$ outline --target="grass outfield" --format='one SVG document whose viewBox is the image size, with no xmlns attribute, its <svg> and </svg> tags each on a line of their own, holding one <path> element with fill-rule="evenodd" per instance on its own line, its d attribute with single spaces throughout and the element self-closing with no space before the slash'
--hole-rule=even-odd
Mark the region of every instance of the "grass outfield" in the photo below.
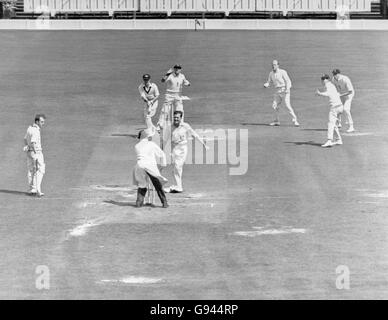
<svg viewBox="0 0 388 320">
<path fill-rule="evenodd" d="M 39 31 L 1 31 L 0 36 L 0 133 L 3 156 L 0 166 L 0 298 L 65 299 L 239 299 L 308 298 L 317 299 L 388 298 L 387 280 L 388 264 L 387 230 L 388 180 L 387 102 L 388 97 L 387 32 L 239 31 Z M 133 148 L 136 141 L 130 136 L 142 127 L 142 109 L 137 90 L 143 73 L 150 73 L 163 93 L 164 87 L 158 80 L 173 63 L 181 63 L 185 74 L 193 85 L 184 92 L 193 99 L 185 104 L 185 119 L 195 128 L 232 128 L 249 130 L 249 167 L 246 176 L 230 176 L 227 165 L 187 165 L 184 169 L 184 194 L 168 196 L 170 208 L 134 208 L 135 194 L 131 182 L 131 171 L 135 162 Z M 318 146 L 325 141 L 328 110 L 327 101 L 314 95 L 322 73 L 328 73 L 334 68 L 339 68 L 352 79 L 356 92 L 352 108 L 357 134 L 344 134 L 344 145 L 327 150 Z M 26 197 L 26 159 L 22 150 L 25 131 L 37 112 L 44 112 L 48 118 L 42 136 L 46 167 L 42 190 L 47 194 L 42 200 Z M 283 126 L 274 128 L 265 125 L 272 120 L 271 91 L 262 88 L 270 70 L 272 59 L 278 59 L 293 79 L 291 102 L 301 122 L 301 128 L 292 128 L 289 116 L 283 111 L 281 118 Z M 350 270 L 350 290 L 336 290 L 336 267 L 345 264 Z M 50 271 L 50 290 L 36 290 L 36 270 L 38 265 L 48 266 Z M 171 167 L 166 175 L 171 178 Z"/>
</svg>

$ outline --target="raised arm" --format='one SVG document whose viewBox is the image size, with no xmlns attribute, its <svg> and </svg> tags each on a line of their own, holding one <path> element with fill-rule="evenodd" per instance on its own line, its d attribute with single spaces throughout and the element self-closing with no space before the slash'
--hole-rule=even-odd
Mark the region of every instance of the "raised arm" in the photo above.
<svg viewBox="0 0 388 320">
<path fill-rule="evenodd" d="M 161 80 L 162 83 L 164 83 L 167 79 L 170 74 L 173 73 L 173 68 L 170 68 L 166 73 Z"/>
</svg>

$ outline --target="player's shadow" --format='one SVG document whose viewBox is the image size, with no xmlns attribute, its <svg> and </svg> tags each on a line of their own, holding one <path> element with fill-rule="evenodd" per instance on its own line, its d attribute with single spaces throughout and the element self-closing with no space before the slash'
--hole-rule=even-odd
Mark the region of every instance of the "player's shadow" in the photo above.
<svg viewBox="0 0 388 320">
<path fill-rule="evenodd" d="M 289 144 L 293 144 L 299 146 L 308 145 L 312 146 L 321 147 L 321 145 L 322 144 L 311 141 L 301 141 L 299 142 L 285 142 L 283 143 Z"/>
<path fill-rule="evenodd" d="M 328 130 L 326 129 L 319 129 L 314 128 L 310 129 L 301 129 L 304 131 L 315 131 L 324 132 Z"/>
<path fill-rule="evenodd" d="M 245 123 L 241 123 L 241 125 L 246 126 L 259 126 L 276 127 L 296 127 L 292 124 L 283 124 L 279 126 L 272 126 L 268 123 L 247 123 L 243 122 Z"/>
<path fill-rule="evenodd" d="M 137 134 L 121 133 L 112 133 L 111 136 L 116 137 L 129 137 L 134 138 L 136 139 L 138 135 Z"/>
<path fill-rule="evenodd" d="M 127 207 L 129 206 L 130 207 L 136 207 L 135 203 L 131 202 L 123 202 L 112 200 L 106 200 L 102 202 L 106 203 L 111 204 L 118 206 Z"/>
<path fill-rule="evenodd" d="M 0 189 L 0 193 L 10 194 L 17 195 L 29 196 L 31 195 L 27 192 L 12 190 L 10 190 Z"/>
<path fill-rule="evenodd" d="M 271 126 L 267 123 L 241 123 L 241 125 L 246 126 Z"/>
</svg>

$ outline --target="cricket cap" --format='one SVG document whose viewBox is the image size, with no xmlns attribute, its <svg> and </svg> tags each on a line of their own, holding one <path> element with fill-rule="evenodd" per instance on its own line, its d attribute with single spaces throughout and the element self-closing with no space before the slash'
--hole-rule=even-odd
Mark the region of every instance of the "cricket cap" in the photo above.
<svg viewBox="0 0 388 320">
<path fill-rule="evenodd" d="M 144 74 L 143 76 L 143 80 L 150 80 L 151 76 L 148 74 Z"/>
<path fill-rule="evenodd" d="M 155 135 L 155 129 L 153 128 L 149 128 L 142 130 L 138 133 L 138 138 L 141 140 L 142 139 L 151 137 Z"/>
<path fill-rule="evenodd" d="M 175 64 L 173 68 L 176 69 L 182 69 L 181 65 L 180 64 L 176 64 L 176 66 Z"/>
<path fill-rule="evenodd" d="M 336 75 L 341 73 L 339 69 L 334 69 L 332 72 L 333 75 Z"/>
</svg>

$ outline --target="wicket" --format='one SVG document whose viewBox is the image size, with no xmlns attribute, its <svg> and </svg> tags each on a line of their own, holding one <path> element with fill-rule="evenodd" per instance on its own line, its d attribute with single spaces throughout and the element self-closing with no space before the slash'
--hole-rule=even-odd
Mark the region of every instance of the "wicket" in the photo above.
<svg viewBox="0 0 388 320">
<path fill-rule="evenodd" d="M 147 191 L 145 199 L 145 204 L 148 205 L 154 205 L 155 203 L 155 192 L 154 187 L 149 177 L 147 177 Z"/>
</svg>

